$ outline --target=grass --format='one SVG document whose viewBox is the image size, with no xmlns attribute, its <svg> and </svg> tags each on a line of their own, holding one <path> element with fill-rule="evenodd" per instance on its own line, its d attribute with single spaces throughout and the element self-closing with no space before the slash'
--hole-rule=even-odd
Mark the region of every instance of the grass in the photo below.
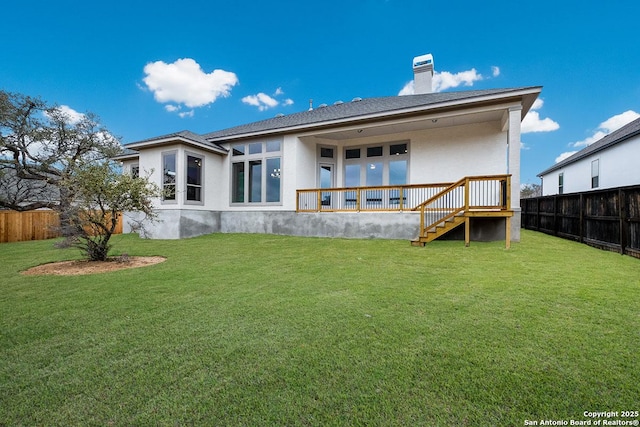
<svg viewBox="0 0 640 427">
<path fill-rule="evenodd" d="M 115 237 L 115 254 L 167 256 L 168 260 L 155 266 L 95 275 L 71 277 L 21 276 L 20 271 L 42 263 L 79 257 L 77 251 L 54 249 L 51 241 L 1 244 L 0 253 L 0 425 L 378 425 L 524 425 L 524 420 L 581 419 L 586 410 L 637 410 L 640 391 L 640 260 L 523 230 L 522 242 L 505 251 L 503 242 L 488 243 L 434 242 L 423 248 L 412 248 L 407 241 L 322 239 L 261 235 L 212 235 L 177 241 L 143 240 L 131 235 Z"/>
</svg>

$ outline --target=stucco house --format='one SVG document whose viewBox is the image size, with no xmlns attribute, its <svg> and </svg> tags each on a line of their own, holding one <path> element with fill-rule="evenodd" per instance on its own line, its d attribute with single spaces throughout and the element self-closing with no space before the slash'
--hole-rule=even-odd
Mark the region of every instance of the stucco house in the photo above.
<svg viewBox="0 0 640 427">
<path fill-rule="evenodd" d="M 125 154 L 118 157 L 126 172 L 153 171 L 151 178 L 169 194 L 156 202 L 161 222 L 150 225 L 148 232 L 152 238 L 182 238 L 217 232 L 269 233 L 306 236 L 369 237 L 411 239 L 422 245 L 461 224 L 467 240 L 520 239 L 519 191 L 521 122 L 541 91 L 541 86 L 439 93 L 430 93 L 434 62 L 430 54 L 413 59 L 415 95 L 369 98 L 318 106 L 309 110 L 199 135 L 186 130 L 128 144 Z"/>
<path fill-rule="evenodd" d="M 542 195 L 549 195 L 581 192 L 599 189 L 613 188 L 640 184 L 640 168 L 638 162 L 640 158 L 640 118 L 633 121 L 540 173 L 536 175 L 542 179 Z"/>
</svg>

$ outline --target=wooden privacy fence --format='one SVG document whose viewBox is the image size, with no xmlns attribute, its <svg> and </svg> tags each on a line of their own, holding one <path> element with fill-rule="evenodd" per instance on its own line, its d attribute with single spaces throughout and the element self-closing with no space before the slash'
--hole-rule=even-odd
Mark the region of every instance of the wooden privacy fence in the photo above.
<svg viewBox="0 0 640 427">
<path fill-rule="evenodd" d="M 25 212 L 9 211 L 0 211 L 0 243 L 36 240 L 43 240 L 58 237 L 60 236 L 59 227 L 59 217 L 57 212 L 49 210 L 38 210 Z M 123 226 L 122 215 L 120 217 L 114 234 L 121 234 Z"/>
<path fill-rule="evenodd" d="M 521 199 L 522 228 L 534 230 L 588 244 L 592 246 L 617 252 L 640 258 L 640 185 L 603 190 Z"/>
</svg>

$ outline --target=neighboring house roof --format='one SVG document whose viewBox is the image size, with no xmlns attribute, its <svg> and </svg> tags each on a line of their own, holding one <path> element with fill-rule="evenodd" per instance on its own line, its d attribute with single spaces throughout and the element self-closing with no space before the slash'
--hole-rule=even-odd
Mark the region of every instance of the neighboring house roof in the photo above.
<svg viewBox="0 0 640 427">
<path fill-rule="evenodd" d="M 616 131 L 612 132 L 596 142 L 579 151 L 571 156 L 557 163 L 551 167 L 538 174 L 537 176 L 541 177 L 561 168 L 578 161 L 584 158 L 627 140 L 632 137 L 640 134 L 640 117 L 626 125 Z"/>
<path fill-rule="evenodd" d="M 138 150 L 146 147 L 171 144 L 176 142 L 180 142 L 200 148 L 201 148 L 221 154 L 226 154 L 228 150 L 217 144 L 209 141 L 199 135 L 187 130 L 182 131 L 131 143 L 126 145 L 124 149 L 136 149 Z"/>
<path fill-rule="evenodd" d="M 524 97 L 522 115 L 523 119 L 540 92 L 542 87 L 530 87 L 449 92 L 361 99 L 357 98 L 349 102 L 337 103 L 330 106 L 320 106 L 308 111 L 285 115 L 217 131 L 202 135 L 205 140 L 212 142 L 266 134 L 279 134 L 296 130 L 331 126 L 361 121 L 366 121 L 395 118 L 407 115 L 445 108 L 458 107 L 485 102 L 491 102 L 502 101 L 511 97 Z"/>
</svg>

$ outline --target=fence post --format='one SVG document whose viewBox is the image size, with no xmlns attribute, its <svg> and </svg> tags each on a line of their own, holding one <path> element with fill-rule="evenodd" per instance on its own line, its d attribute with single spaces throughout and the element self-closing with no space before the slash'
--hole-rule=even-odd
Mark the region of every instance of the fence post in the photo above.
<svg viewBox="0 0 640 427">
<path fill-rule="evenodd" d="M 579 241 L 580 243 L 584 243 L 584 219 L 585 215 L 584 213 L 585 209 L 584 196 L 581 192 L 579 198 L 580 211 L 579 209 Z"/>
<path fill-rule="evenodd" d="M 553 198 L 553 236 L 557 236 L 558 225 L 557 222 L 557 195 L 554 195 Z"/>
<path fill-rule="evenodd" d="M 625 193 L 623 189 L 619 189 L 618 192 L 619 216 L 620 242 L 620 254 L 624 255 L 626 251 L 626 238 L 627 234 L 626 229 L 626 197 Z"/>
</svg>

